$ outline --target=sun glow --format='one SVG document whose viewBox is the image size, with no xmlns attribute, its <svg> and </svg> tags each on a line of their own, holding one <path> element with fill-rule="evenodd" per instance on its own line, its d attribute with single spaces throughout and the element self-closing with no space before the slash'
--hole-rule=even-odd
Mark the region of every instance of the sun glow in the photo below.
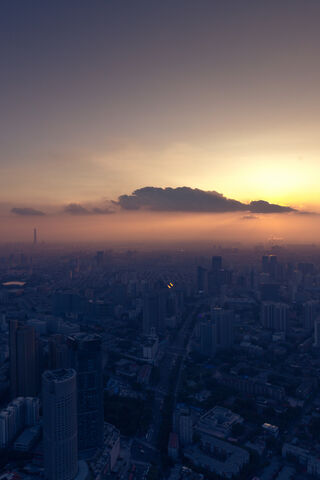
<svg viewBox="0 0 320 480">
<path fill-rule="evenodd" d="M 306 206 L 318 203 L 318 195 L 317 176 L 314 175 L 314 169 L 308 163 L 304 163 L 300 160 L 277 158 L 272 160 L 265 158 L 248 162 L 244 167 L 235 167 L 232 176 L 226 179 L 228 183 L 223 190 L 227 195 L 232 192 L 238 191 L 238 198 L 245 202 L 262 199 L 274 203 L 279 203 L 296 207 Z"/>
</svg>

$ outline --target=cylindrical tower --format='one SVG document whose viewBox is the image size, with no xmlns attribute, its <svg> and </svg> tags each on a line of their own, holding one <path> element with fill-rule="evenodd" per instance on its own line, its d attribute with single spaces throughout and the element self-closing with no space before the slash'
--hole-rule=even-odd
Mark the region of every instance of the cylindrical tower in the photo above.
<svg viewBox="0 0 320 480">
<path fill-rule="evenodd" d="M 77 438 L 77 399 L 76 372 L 72 369 L 62 369 L 43 372 L 42 377 L 43 424 L 45 478 L 48 480 L 72 480 L 77 474 L 78 469 Z"/>
</svg>

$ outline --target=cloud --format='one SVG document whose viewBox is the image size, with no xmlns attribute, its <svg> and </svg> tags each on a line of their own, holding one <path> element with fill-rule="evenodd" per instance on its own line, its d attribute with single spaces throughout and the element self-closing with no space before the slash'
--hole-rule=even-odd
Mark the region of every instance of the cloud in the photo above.
<svg viewBox="0 0 320 480">
<path fill-rule="evenodd" d="M 103 201 L 83 204 L 74 202 L 67 204 L 62 208 L 57 206 L 45 207 L 47 214 L 43 211 L 28 207 L 15 207 L 11 209 L 12 213 L 22 216 L 37 216 L 67 214 L 73 216 L 79 216 L 108 215 L 116 213 L 117 207 L 123 210 L 130 211 L 144 210 L 158 212 L 178 212 L 211 213 L 219 213 L 238 212 L 243 213 L 243 220 L 251 220 L 256 219 L 258 214 L 287 213 L 310 214 L 312 213 L 301 210 L 297 210 L 289 206 L 282 206 L 277 204 L 273 204 L 263 200 L 253 201 L 249 203 L 245 203 L 232 199 L 226 197 L 222 194 L 215 191 L 207 191 L 190 187 L 164 188 L 153 187 L 149 186 L 135 190 L 132 194 L 119 196 L 117 201 Z"/>
<path fill-rule="evenodd" d="M 71 215 L 75 215 L 79 216 L 84 215 L 106 215 L 114 213 L 114 211 L 108 208 L 104 208 L 98 207 L 88 208 L 76 203 L 70 203 L 64 207 L 63 212 Z"/>
<path fill-rule="evenodd" d="M 131 195 L 124 195 L 120 196 L 117 203 L 124 209 L 129 210 L 136 210 L 144 208 L 149 210 L 158 211 L 175 211 L 198 212 L 225 212 L 246 210 L 245 206 L 240 202 L 225 197 L 215 191 L 209 192 L 198 189 L 193 189 L 188 187 L 166 188 L 145 187 L 134 191 Z"/>
<path fill-rule="evenodd" d="M 270 213 L 284 213 L 295 212 L 296 210 L 290 207 L 282 206 L 275 204 L 271 204 L 262 200 L 256 201 L 246 204 L 233 199 L 230 199 L 215 191 L 206 191 L 198 189 L 193 189 L 189 187 L 167 188 L 146 187 L 135 190 L 131 195 L 123 195 L 119 196 L 118 201 L 114 203 L 125 210 L 137 210 L 144 209 L 154 211 L 206 212 L 218 213 L 235 212 Z"/>
<path fill-rule="evenodd" d="M 253 201 L 249 204 L 249 208 L 251 212 L 256 213 L 283 213 L 296 212 L 296 210 L 290 207 L 281 206 L 276 204 L 271 204 L 268 202 L 261 200 L 257 201 Z"/>
<path fill-rule="evenodd" d="M 17 215 L 24 216 L 44 216 L 45 214 L 44 212 L 32 208 L 26 207 L 18 208 L 20 207 L 15 207 L 11 209 L 11 212 Z"/>
<path fill-rule="evenodd" d="M 70 203 L 64 207 L 64 213 L 67 213 L 73 215 L 88 215 L 89 213 L 89 212 L 86 208 L 79 204 L 74 203 Z"/>
<path fill-rule="evenodd" d="M 90 213 L 92 214 L 105 215 L 111 214 L 115 213 L 115 211 L 108 208 L 104 208 L 96 207 L 92 209 Z"/>
<path fill-rule="evenodd" d="M 246 215 L 242 217 L 242 220 L 254 220 L 259 219 L 259 217 L 255 215 L 252 215 L 248 214 L 250 215 Z"/>
</svg>

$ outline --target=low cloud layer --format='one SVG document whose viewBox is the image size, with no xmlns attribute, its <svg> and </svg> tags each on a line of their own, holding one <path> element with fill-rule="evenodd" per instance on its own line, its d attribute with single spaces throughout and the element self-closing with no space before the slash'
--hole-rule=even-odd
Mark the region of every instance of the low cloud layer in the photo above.
<svg viewBox="0 0 320 480">
<path fill-rule="evenodd" d="M 258 216 L 249 214 L 248 215 L 244 215 L 242 218 L 242 220 L 258 220 L 259 218 Z"/>
<path fill-rule="evenodd" d="M 70 203 L 64 207 L 63 212 L 72 215 L 80 216 L 83 215 L 106 215 L 114 213 L 114 211 L 108 208 L 96 207 L 92 208 L 88 208 L 76 203 Z"/>
<path fill-rule="evenodd" d="M 44 212 L 32 208 L 26 207 L 18 208 L 20 207 L 15 207 L 11 209 L 11 212 L 17 215 L 24 216 L 44 216 L 45 214 Z"/>
<path fill-rule="evenodd" d="M 217 213 L 243 212 L 245 219 L 254 219 L 258 214 L 307 213 L 288 206 L 273 204 L 263 200 L 253 201 L 247 204 L 227 197 L 215 191 L 206 191 L 188 187 L 168 188 L 145 187 L 135 190 L 132 194 L 119 196 L 117 201 L 98 203 L 92 204 L 70 203 L 61 208 L 51 206 L 48 213 L 31 207 L 17 207 L 11 208 L 11 213 L 21 216 L 28 216 L 61 215 L 80 216 L 109 215 L 114 213 L 118 210 L 133 211 L 143 210 L 156 212 Z"/>
<path fill-rule="evenodd" d="M 293 208 L 270 203 L 262 200 L 256 201 L 246 204 L 233 199 L 230 199 L 215 191 L 206 191 L 198 189 L 193 189 L 188 187 L 168 188 L 145 187 L 136 190 L 130 195 L 121 195 L 115 203 L 125 210 L 139 210 L 144 209 L 154 211 L 191 212 L 206 212 L 215 213 L 238 212 L 251 212 L 256 214 L 273 213 L 282 213 L 297 212 Z"/>
</svg>

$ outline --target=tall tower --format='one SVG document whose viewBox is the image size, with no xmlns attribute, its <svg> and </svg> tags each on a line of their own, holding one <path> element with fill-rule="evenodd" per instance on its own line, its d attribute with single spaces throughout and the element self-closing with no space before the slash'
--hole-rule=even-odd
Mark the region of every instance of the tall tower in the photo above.
<svg viewBox="0 0 320 480">
<path fill-rule="evenodd" d="M 38 386 L 37 353 L 37 347 L 35 331 L 33 327 L 27 325 L 21 324 L 16 320 L 10 320 L 9 327 L 9 337 L 10 373 L 10 381 L 11 397 L 14 398 L 21 396 L 25 397 L 29 396 L 33 397 L 37 395 Z"/>
<path fill-rule="evenodd" d="M 36 245 L 37 243 L 37 230 L 38 229 L 34 228 L 33 235 L 33 244 Z"/>
<path fill-rule="evenodd" d="M 49 480 L 70 480 L 74 479 L 78 471 L 77 440 L 77 401 L 76 372 L 72 369 L 62 369 L 43 372 L 42 377 L 43 422 L 44 458 L 45 479 Z"/>
<path fill-rule="evenodd" d="M 69 349 L 70 366 L 77 372 L 78 426 L 78 448 L 81 456 L 87 458 L 93 455 L 98 448 L 102 447 L 103 441 L 103 428 L 104 420 L 103 397 L 103 383 L 102 354 L 101 337 L 95 334 L 89 335 L 80 333 L 68 337 L 67 341 Z"/>
</svg>

